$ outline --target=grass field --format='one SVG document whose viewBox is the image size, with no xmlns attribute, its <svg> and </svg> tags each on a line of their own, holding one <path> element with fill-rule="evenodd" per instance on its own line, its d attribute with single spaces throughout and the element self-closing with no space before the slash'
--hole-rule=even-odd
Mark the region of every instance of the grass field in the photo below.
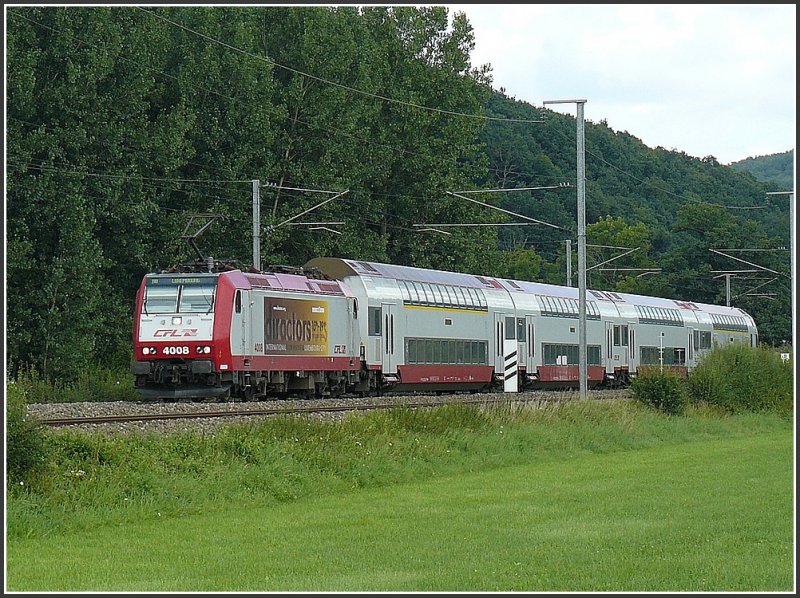
<svg viewBox="0 0 800 598">
<path fill-rule="evenodd" d="M 431 444 L 429 452 L 404 453 L 402 463 L 388 469 L 385 454 L 373 454 L 378 467 L 361 478 L 356 470 L 370 468 L 371 456 L 350 457 L 340 447 L 337 467 L 351 479 L 385 479 L 351 489 L 346 482 L 282 502 L 263 492 L 215 503 L 212 496 L 192 512 L 160 512 L 165 497 L 150 500 L 136 518 L 95 515 L 74 526 L 53 523 L 50 533 L 42 533 L 42 521 L 29 527 L 33 537 L 26 538 L 19 521 L 7 540 L 7 591 L 792 591 L 794 586 L 792 425 L 767 416 L 667 418 L 626 406 L 604 420 L 595 410 L 569 411 L 515 424 L 507 417 L 503 428 L 470 426 L 470 435 L 395 431 L 392 444 Z M 66 518 L 101 510 L 101 504 L 65 507 L 60 516 Z M 10 518 L 35 518 L 36 501 L 11 509 Z M 384 423 L 376 437 L 360 436 L 369 447 L 388 442 Z M 337 479 L 328 463 L 327 474 L 317 481 Z M 196 489 L 204 486 L 203 476 L 195 476 Z M 363 417 L 357 426 L 377 426 Z M 169 487 L 176 494 L 188 482 Z M 447 466 L 436 467 L 436 453 Z M 418 467 L 416 477 L 403 468 Z M 57 516 L 51 506 L 45 518 Z"/>
</svg>

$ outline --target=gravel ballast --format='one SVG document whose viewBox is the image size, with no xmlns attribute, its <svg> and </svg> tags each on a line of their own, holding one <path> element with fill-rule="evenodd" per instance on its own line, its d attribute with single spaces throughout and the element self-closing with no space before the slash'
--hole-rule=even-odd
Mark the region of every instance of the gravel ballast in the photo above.
<svg viewBox="0 0 800 598">
<path fill-rule="evenodd" d="M 75 418 L 126 415 L 208 412 L 243 412 L 270 409 L 290 410 L 294 408 L 335 407 L 351 407 L 355 410 L 358 406 L 371 405 L 401 405 L 411 403 L 471 402 L 483 400 L 492 403 L 506 399 L 510 400 L 551 402 L 572 400 L 578 397 L 578 391 L 535 391 L 508 396 L 498 392 L 490 393 L 465 393 L 439 396 L 427 394 L 397 395 L 363 398 L 277 399 L 260 401 L 236 402 L 117 402 L 37 403 L 28 406 L 28 413 L 31 418 L 39 420 L 62 418 Z M 123 433 L 132 431 L 164 433 L 187 431 L 202 433 L 212 432 L 221 426 L 246 424 L 263 417 L 275 417 L 275 415 L 244 415 L 228 417 L 161 419 L 107 423 L 76 424 L 50 427 L 54 430 L 77 430 L 85 432 Z M 352 411 L 300 413 L 307 416 L 329 420 L 340 419 L 352 415 Z M 629 391 L 604 391 L 588 392 L 589 399 L 624 398 L 629 397 Z"/>
</svg>

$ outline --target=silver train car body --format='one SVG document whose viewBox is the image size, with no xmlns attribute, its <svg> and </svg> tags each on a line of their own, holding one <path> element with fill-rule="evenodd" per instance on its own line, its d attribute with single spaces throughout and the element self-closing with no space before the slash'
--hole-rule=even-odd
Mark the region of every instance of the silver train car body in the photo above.
<svg viewBox="0 0 800 598">
<path fill-rule="evenodd" d="M 360 360 L 381 389 L 405 390 L 474 390 L 497 386 L 510 393 L 526 388 L 575 387 L 579 382 L 578 289 L 570 287 L 362 261 L 333 258 L 314 258 L 303 267 L 315 268 L 349 288 L 358 303 L 359 316 L 356 321 Z M 737 342 L 757 346 L 759 333 L 751 316 L 739 308 L 587 289 L 586 310 L 588 381 L 590 387 L 624 385 L 646 367 L 668 368 L 687 374 L 713 347 Z"/>
</svg>

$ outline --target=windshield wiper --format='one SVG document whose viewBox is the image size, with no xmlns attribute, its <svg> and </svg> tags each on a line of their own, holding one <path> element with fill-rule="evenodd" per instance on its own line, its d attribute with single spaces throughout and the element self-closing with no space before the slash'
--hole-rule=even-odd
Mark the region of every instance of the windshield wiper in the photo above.
<svg viewBox="0 0 800 598">
<path fill-rule="evenodd" d="M 211 299 L 208 310 L 205 315 L 208 315 L 211 311 L 214 306 L 215 298 L 215 290 L 212 290 Z"/>
</svg>

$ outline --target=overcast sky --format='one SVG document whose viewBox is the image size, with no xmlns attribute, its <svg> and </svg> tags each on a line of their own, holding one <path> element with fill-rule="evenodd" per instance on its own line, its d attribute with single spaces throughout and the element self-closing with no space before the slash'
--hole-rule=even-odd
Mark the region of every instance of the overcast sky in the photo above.
<svg viewBox="0 0 800 598">
<path fill-rule="evenodd" d="M 604 119 L 614 131 L 626 131 L 649 146 L 675 150 L 700 158 L 711 155 L 724 164 L 756 156 L 783 152 L 796 148 L 796 4 L 689 5 L 665 4 L 652 6 L 617 4 L 595 5 L 528 5 L 524 4 L 468 5 L 447 5 L 451 12 L 464 11 L 475 31 L 475 49 L 472 54 L 473 66 L 490 62 L 493 68 L 493 87 L 518 100 L 541 106 L 543 100 L 586 99 L 584 118 L 595 123 Z M 547 107 L 575 116 L 575 103 Z"/>
</svg>

